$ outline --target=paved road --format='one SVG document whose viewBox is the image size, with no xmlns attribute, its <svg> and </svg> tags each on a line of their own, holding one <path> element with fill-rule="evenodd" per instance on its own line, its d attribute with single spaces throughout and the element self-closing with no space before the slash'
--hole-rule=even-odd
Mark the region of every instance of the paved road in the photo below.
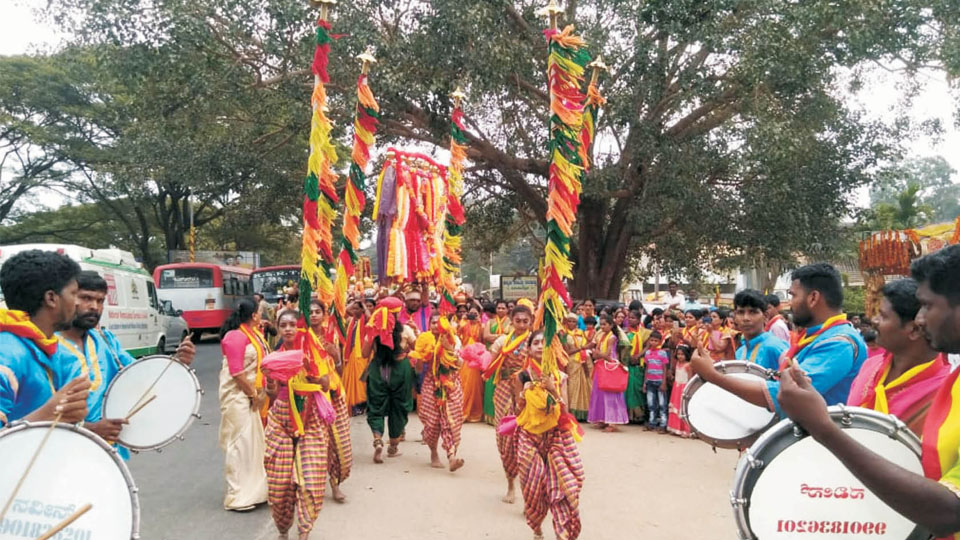
<svg viewBox="0 0 960 540">
<path fill-rule="evenodd" d="M 426 447 L 411 441 L 402 446 L 404 455 L 377 467 L 371 461 L 371 437 L 362 416 L 353 420 L 355 471 L 343 487 L 350 500 L 341 506 L 328 499 L 311 538 L 344 540 L 379 539 L 526 539 L 532 537 L 522 518 L 522 505 L 507 506 L 499 501 L 504 487 L 491 426 L 470 423 L 464 428 L 462 453 L 467 465 L 455 474 L 429 468 Z M 715 454 L 703 443 L 626 427 L 622 433 L 604 434 L 589 428 L 581 448 L 587 475 L 581 503 L 585 540 L 643 538 L 647 540 L 734 539 L 736 535 L 727 497 L 737 456 L 729 451 Z M 223 457 L 217 445 L 219 346 L 211 341 L 201 345 L 194 368 L 206 392 L 201 405 L 202 419 L 194 423 L 183 442 L 176 442 L 159 453 L 136 454 L 129 464 L 140 491 L 142 537 L 147 540 L 173 540 L 196 539 L 265 540 L 277 538 L 266 505 L 246 515 L 223 511 Z M 414 415 L 407 430 L 414 440 L 420 428 Z M 553 538 L 548 518 L 543 529 L 548 539 Z"/>
</svg>

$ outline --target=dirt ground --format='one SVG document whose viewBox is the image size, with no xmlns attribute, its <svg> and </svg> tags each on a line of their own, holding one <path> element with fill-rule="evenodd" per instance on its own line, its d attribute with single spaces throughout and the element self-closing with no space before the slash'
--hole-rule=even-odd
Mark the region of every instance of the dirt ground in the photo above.
<svg viewBox="0 0 960 540">
<path fill-rule="evenodd" d="M 493 428 L 484 424 L 465 424 L 461 454 L 467 464 L 455 474 L 428 467 L 429 450 L 419 442 L 420 423 L 413 414 L 407 429 L 408 439 L 401 447 L 403 455 L 376 466 L 372 462 L 372 439 L 362 416 L 353 419 L 354 468 L 351 476 L 342 486 L 349 499 L 345 505 L 333 502 L 329 495 L 310 539 L 364 540 L 369 539 L 527 539 L 533 537 L 523 518 L 519 487 L 517 504 L 507 505 L 499 501 L 506 488 L 496 449 Z M 735 539 L 736 531 L 729 503 L 729 492 L 737 459 L 736 451 L 713 450 L 703 442 L 650 432 L 628 425 L 620 433 L 602 433 L 588 426 L 581 450 L 587 474 L 581 500 L 584 540 L 629 539 Z M 258 540 L 277 538 L 267 512 L 256 512 L 264 516 L 259 530 L 252 536 Z M 549 515 L 543 527 L 546 539 L 554 539 Z"/>
</svg>

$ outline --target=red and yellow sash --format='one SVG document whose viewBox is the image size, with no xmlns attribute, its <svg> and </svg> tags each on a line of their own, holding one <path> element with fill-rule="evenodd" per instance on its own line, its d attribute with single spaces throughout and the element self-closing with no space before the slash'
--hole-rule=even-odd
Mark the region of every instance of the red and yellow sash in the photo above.
<svg viewBox="0 0 960 540">
<path fill-rule="evenodd" d="M 509 322 L 509 317 L 496 317 L 496 319 L 490 322 L 491 331 L 493 334 L 498 336 L 506 333 L 507 322 Z"/>
<path fill-rule="evenodd" d="M 780 314 L 776 315 L 772 318 L 765 324 L 764 331 L 769 331 L 772 327 L 778 320 L 782 320 L 783 318 Z"/>
<path fill-rule="evenodd" d="M 826 320 L 817 331 L 810 333 L 808 328 L 802 331 L 794 332 L 791 336 L 790 347 L 783 357 L 780 366 L 781 370 L 786 368 L 797 354 L 807 346 L 814 342 L 828 330 L 834 327 L 851 323 L 847 319 L 845 314 L 841 313 Z"/>
<path fill-rule="evenodd" d="M 51 358 L 56 354 L 58 346 L 58 340 L 55 336 L 51 337 L 47 337 L 30 319 L 26 312 L 15 310 L 0 310 L 0 332 L 9 332 L 21 338 L 27 339 L 31 341 L 42 351 Z"/>
<path fill-rule="evenodd" d="M 943 365 L 944 359 L 939 355 L 931 361 L 915 366 L 891 382 L 884 384 L 892 366 L 893 354 L 888 351 L 884 356 L 885 367 L 881 370 L 877 370 L 877 378 L 866 385 L 866 394 L 860 406 L 871 409 L 884 414 L 890 414 L 887 393 L 904 387 L 909 383 L 916 383 L 940 374 Z"/>
<path fill-rule="evenodd" d="M 493 378 L 495 384 L 500 382 L 500 370 L 507 356 L 511 354 L 517 349 L 523 345 L 529 336 L 530 332 L 528 330 L 516 337 L 514 331 L 507 335 L 505 344 L 500 350 L 497 357 L 483 373 L 483 377 L 485 380 Z"/>
<path fill-rule="evenodd" d="M 607 332 L 599 335 L 597 340 L 601 354 L 606 355 L 610 352 L 611 348 L 611 341 L 613 337 L 613 332 Z"/>
<path fill-rule="evenodd" d="M 482 333 L 482 326 L 479 321 L 466 321 L 460 325 L 458 332 L 462 346 L 466 346 L 479 341 Z"/>
<path fill-rule="evenodd" d="M 940 480 L 944 474 L 956 465 L 960 446 L 960 384 L 958 380 L 960 370 L 954 370 L 937 393 L 932 403 L 924 426 L 922 440 L 922 463 L 926 477 L 935 480 Z"/>
</svg>

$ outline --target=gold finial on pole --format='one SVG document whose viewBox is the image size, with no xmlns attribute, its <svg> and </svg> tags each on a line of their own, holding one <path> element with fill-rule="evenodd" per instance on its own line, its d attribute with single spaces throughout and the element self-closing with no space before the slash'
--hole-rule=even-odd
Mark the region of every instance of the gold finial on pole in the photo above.
<svg viewBox="0 0 960 540">
<path fill-rule="evenodd" d="M 603 62 L 602 55 L 598 55 L 596 59 L 587 65 L 587 67 L 592 69 L 592 73 L 591 84 L 595 84 L 597 82 L 599 73 L 601 71 L 605 71 L 609 72 L 610 67 Z"/>
<path fill-rule="evenodd" d="M 316 7 L 320 6 L 320 14 L 319 18 L 324 21 L 329 20 L 329 10 L 337 4 L 337 0 L 310 0 L 312 6 Z"/>
<path fill-rule="evenodd" d="M 362 64 L 361 72 L 364 76 L 368 73 L 371 65 L 377 63 L 377 61 L 373 54 L 374 50 L 372 46 L 368 46 L 363 53 L 359 54 L 356 58 L 360 60 Z"/>
<path fill-rule="evenodd" d="M 466 95 L 463 91 L 461 87 L 458 85 L 454 92 L 449 96 L 453 99 L 455 108 L 459 108 L 461 106 L 462 102 L 466 97 Z"/>
<path fill-rule="evenodd" d="M 556 0 L 549 0 L 549 4 L 535 13 L 539 16 L 549 16 L 550 28 L 554 30 L 558 29 L 558 24 L 559 14 L 563 12 L 563 9 L 557 4 Z"/>
</svg>

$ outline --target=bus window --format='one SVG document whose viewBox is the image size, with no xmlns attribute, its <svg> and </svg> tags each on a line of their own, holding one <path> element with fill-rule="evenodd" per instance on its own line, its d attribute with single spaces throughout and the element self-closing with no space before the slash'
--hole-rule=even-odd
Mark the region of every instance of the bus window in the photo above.
<svg viewBox="0 0 960 540">
<path fill-rule="evenodd" d="M 159 286 L 162 289 L 195 288 L 212 288 L 214 285 L 214 271 L 210 268 L 168 268 L 162 270 L 160 277 Z"/>
</svg>

